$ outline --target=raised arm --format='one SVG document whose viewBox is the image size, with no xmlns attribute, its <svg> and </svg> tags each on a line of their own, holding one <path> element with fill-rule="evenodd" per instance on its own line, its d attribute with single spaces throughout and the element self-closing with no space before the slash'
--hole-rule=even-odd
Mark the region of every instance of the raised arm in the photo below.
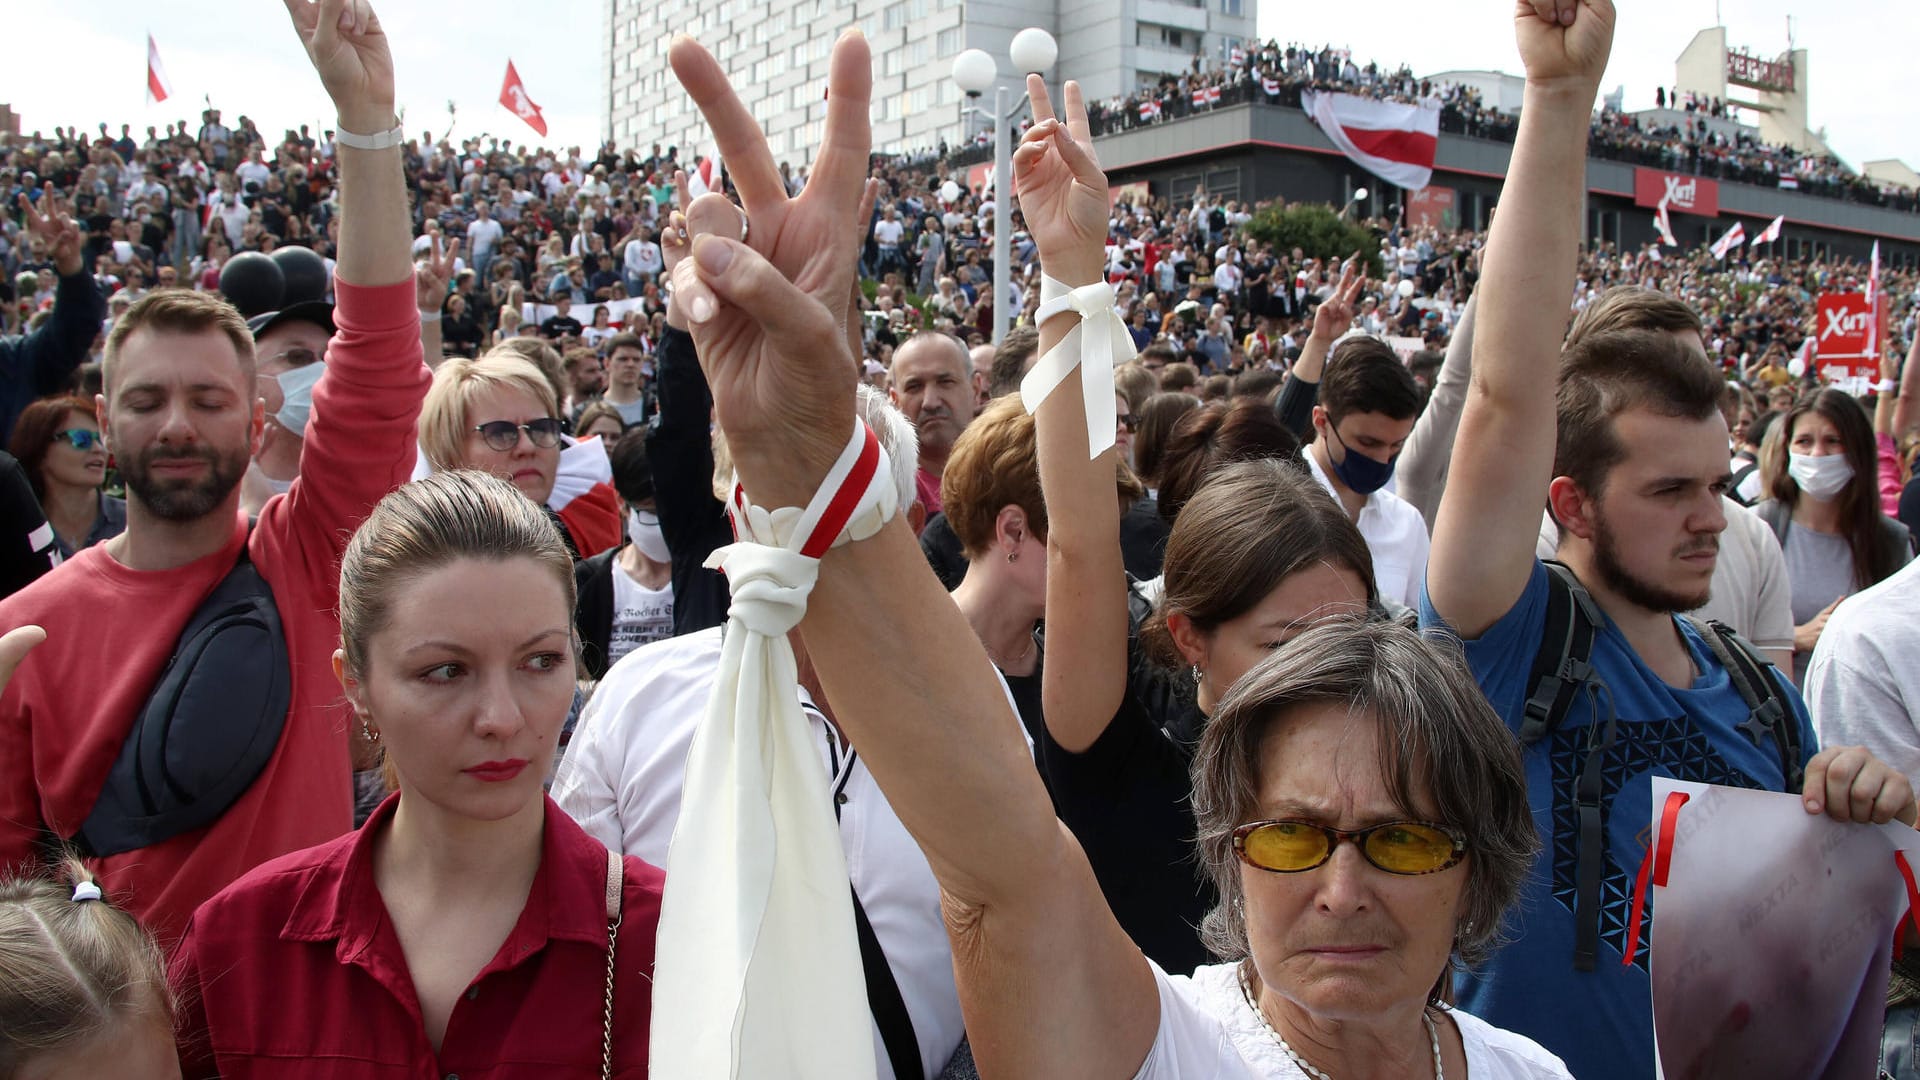
<svg viewBox="0 0 1920 1080">
<path fill-rule="evenodd" d="M 285 0 L 286 7 L 335 107 L 340 131 L 360 136 L 379 136 L 397 126 L 392 58 L 380 22 L 365 0 Z M 340 280 L 359 286 L 391 285 L 411 279 L 411 228 L 399 144 L 380 150 L 357 149 L 342 140 L 336 144 L 341 190 L 340 229 L 336 273 Z"/>
<path fill-rule="evenodd" d="M 1126 576 L 1119 532 L 1120 511 L 1113 487 L 1118 452 L 1112 448 L 1090 459 L 1086 413 L 1077 372 L 1048 396 L 1036 412 L 1037 463 L 1048 518 L 1046 600 L 1047 621 L 1042 696 L 1048 734 L 1063 748 L 1076 753 L 1089 748 L 1114 718 L 1126 690 L 1128 613 Z M 1069 82 L 1065 91 L 1066 126 L 1055 117 L 1043 79 L 1029 75 L 1028 89 L 1035 120 L 1013 158 L 1020 207 L 1039 249 L 1043 273 L 1072 289 L 1101 281 L 1108 184 L 1093 155 L 1077 84 Z M 1039 326 L 1038 354 L 1045 357 L 1081 322 L 1071 311 L 1052 317 Z"/>
<path fill-rule="evenodd" d="M 421 326 L 420 337 L 424 359 L 429 368 L 437 368 L 445 358 L 442 322 L 444 307 L 455 271 L 460 244 L 457 238 L 448 246 L 437 232 L 431 240 L 431 255 L 415 267 L 416 302 Z"/>
<path fill-rule="evenodd" d="M 1435 521 L 1471 377 L 1473 336 L 1478 293 L 1469 299 L 1450 340 L 1444 360 L 1430 397 L 1403 449 L 1398 467 L 1399 495 L 1419 509 L 1431 530 Z"/>
<path fill-rule="evenodd" d="M 0 438 L 6 438 L 18 413 L 35 398 L 60 392 L 67 386 L 75 369 L 85 360 L 107 314 L 106 300 L 82 259 L 80 232 L 49 183 L 42 191 L 38 207 L 23 194 L 17 197 L 27 233 L 46 240 L 58 279 L 52 311 L 45 324 L 21 338 L 0 343 Z"/>
<path fill-rule="evenodd" d="M 1305 444 L 1314 438 L 1312 416 L 1325 363 L 1334 343 L 1353 326 L 1354 303 L 1364 285 L 1356 253 L 1343 264 L 1338 285 L 1328 299 L 1316 307 L 1311 331 L 1299 358 L 1288 372 L 1274 406 L 1280 421 Z"/>
<path fill-rule="evenodd" d="M 1582 213 L 1588 120 L 1611 43 L 1614 13 L 1610 0 L 1517 0 L 1516 33 L 1527 76 L 1519 127 L 1498 216 L 1488 241 L 1476 333 L 1476 363 L 1436 524 L 1427 577 L 1428 594 L 1438 616 L 1465 638 L 1480 636 L 1513 606 L 1527 582 L 1555 455 L 1555 375 L 1573 290 Z"/>
<path fill-rule="evenodd" d="M 1917 326 L 1899 377 L 1898 397 L 1893 408 L 1891 436 L 1897 442 L 1916 426 L 1916 395 L 1920 395 L 1920 326 Z"/>
<path fill-rule="evenodd" d="M 1057 823 L 1009 706 L 978 639 L 929 569 L 901 515 L 877 534 L 826 553 L 800 630 L 841 725 L 926 855 L 944 890 L 962 1002 L 983 1074 L 1129 1076 L 1144 1058 L 1154 1035 L 1157 999 L 1147 964 L 1108 913 L 1087 862 Z M 803 506 L 813 498 L 852 428 L 855 377 L 843 331 L 859 232 L 854 216 L 869 145 L 870 62 L 864 38 L 848 33 L 834 47 L 825 140 L 809 184 L 797 199 L 787 200 L 757 126 L 732 93 L 715 61 L 689 39 L 675 41 L 671 56 L 676 72 L 702 109 L 735 176 L 752 228 L 747 244 L 724 234 L 701 235 L 676 276 L 739 475 L 753 504 L 764 507 Z"/>
</svg>

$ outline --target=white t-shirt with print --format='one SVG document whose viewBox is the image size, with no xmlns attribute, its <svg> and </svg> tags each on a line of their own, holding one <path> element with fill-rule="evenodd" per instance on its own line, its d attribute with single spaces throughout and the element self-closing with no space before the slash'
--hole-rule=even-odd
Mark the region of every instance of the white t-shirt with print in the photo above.
<svg viewBox="0 0 1920 1080">
<path fill-rule="evenodd" d="M 615 560 L 613 567 L 614 605 L 612 629 L 608 650 L 609 667 L 639 646 L 672 636 L 673 597 L 671 583 L 660 589 L 650 589 L 638 582 Z"/>
<path fill-rule="evenodd" d="M 1287 1056 L 1261 1018 L 1248 1003 L 1240 985 L 1237 963 L 1201 967 L 1190 976 L 1169 976 L 1157 965 L 1152 966 L 1160 1001 L 1160 1019 L 1155 1041 L 1135 1080 L 1308 1080 L 1306 1074 Z M 1460 1032 L 1471 1080 L 1571 1080 L 1571 1075 L 1557 1057 L 1524 1036 L 1494 1027 L 1458 1009 L 1447 1013 Z"/>
</svg>

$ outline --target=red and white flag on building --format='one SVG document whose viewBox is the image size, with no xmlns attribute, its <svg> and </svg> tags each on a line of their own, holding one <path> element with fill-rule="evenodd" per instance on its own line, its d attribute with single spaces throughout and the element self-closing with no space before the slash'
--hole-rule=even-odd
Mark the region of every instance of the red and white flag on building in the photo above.
<svg viewBox="0 0 1920 1080">
<path fill-rule="evenodd" d="M 1216 104 L 1221 100 L 1221 89 L 1217 85 L 1208 87 L 1204 90 L 1206 101 L 1209 106 Z"/>
<path fill-rule="evenodd" d="M 1158 100 L 1149 100 L 1141 103 L 1138 108 L 1140 121 L 1147 122 L 1156 119 L 1162 114 L 1162 108 Z"/>
<path fill-rule="evenodd" d="M 1302 95 L 1305 111 L 1346 156 L 1381 179 L 1407 190 L 1420 190 L 1430 183 L 1437 146 L 1439 111 L 1438 106 L 1395 103 L 1345 94 L 1308 91 Z"/>
<path fill-rule="evenodd" d="M 1191 103 L 1193 108 L 1201 108 L 1207 103 L 1207 94 L 1205 88 L 1194 88 L 1191 93 Z"/>
<path fill-rule="evenodd" d="M 1262 87 L 1265 93 L 1270 96 L 1278 96 L 1281 91 L 1281 85 L 1278 79 L 1270 77 L 1263 77 L 1262 82 Z"/>
<path fill-rule="evenodd" d="M 151 104 L 163 102 L 170 96 L 171 90 L 154 40 L 150 32 L 147 37 L 147 61 L 146 82 L 148 99 Z"/>
<path fill-rule="evenodd" d="M 1668 207 L 1668 200 L 1663 198 L 1658 205 L 1654 219 L 1654 225 L 1662 243 L 1668 246 L 1680 246 L 1672 230 Z"/>
<path fill-rule="evenodd" d="M 1230 64 L 1236 67 L 1245 65 L 1247 54 L 1243 48 L 1236 46 L 1229 51 L 1229 60 Z"/>
<path fill-rule="evenodd" d="M 1711 250 L 1716 259 L 1724 259 L 1729 251 L 1745 242 L 1745 233 L 1743 224 L 1736 222 L 1723 236 L 1712 245 Z"/>
<path fill-rule="evenodd" d="M 1751 241 L 1751 246 L 1757 246 L 1777 241 L 1781 235 L 1785 215 L 1778 215 Z"/>
<path fill-rule="evenodd" d="M 512 61 L 509 59 L 499 101 L 541 136 L 548 135 L 548 129 L 540 108 L 529 97 Z"/>
<path fill-rule="evenodd" d="M 1786 190 L 1798 190 L 1799 186 L 1797 177 L 1789 175 L 1783 175 L 1779 177 L 1778 188 Z"/>
<path fill-rule="evenodd" d="M 694 198 L 709 192 L 723 191 L 721 159 L 717 150 L 713 154 L 697 158 L 693 166 L 687 173 L 689 194 Z"/>
</svg>

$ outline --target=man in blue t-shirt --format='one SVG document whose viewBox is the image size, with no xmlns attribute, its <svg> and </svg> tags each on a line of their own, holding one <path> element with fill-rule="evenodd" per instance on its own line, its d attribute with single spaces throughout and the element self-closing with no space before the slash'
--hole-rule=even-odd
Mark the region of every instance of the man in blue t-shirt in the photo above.
<svg viewBox="0 0 1920 1080">
<path fill-rule="evenodd" d="M 1612 26 L 1583 12 L 1568 26 L 1545 17 L 1519 20 L 1528 81 L 1512 164 L 1480 285 L 1475 371 L 1435 528 L 1421 613 L 1423 624 L 1447 627 L 1464 641 L 1469 662 L 1494 708 L 1518 730 L 1547 619 L 1548 574 L 1533 551 L 1543 499 L 1561 527 L 1560 557 L 1590 593 L 1600 612 L 1590 656 L 1596 677 L 1554 731 L 1525 750 L 1529 790 L 1543 846 L 1512 919 L 1512 942 L 1457 989 L 1467 1012 L 1538 1040 L 1562 1058 L 1575 1076 L 1651 1080 L 1655 1072 L 1647 953 L 1621 964 L 1635 874 L 1645 853 L 1653 775 L 1773 790 L 1786 788 L 1781 749 L 1773 734 L 1748 736 L 1748 706 L 1711 650 L 1677 613 L 1705 602 L 1725 521 L 1720 497 L 1730 481 L 1720 375 L 1685 334 L 1632 318 L 1580 335 L 1557 364 L 1577 260 L 1585 166 L 1585 126 L 1607 58 Z M 1859 748 L 1828 748 L 1805 762 L 1807 809 L 1846 820 L 1914 822 L 1914 796 L 1907 780 Z M 1581 838 L 1576 791 L 1595 736 L 1601 822 L 1596 955 L 1589 970 L 1575 964 Z M 1798 694 L 1779 681 L 1808 752 L 1815 744 Z"/>
</svg>

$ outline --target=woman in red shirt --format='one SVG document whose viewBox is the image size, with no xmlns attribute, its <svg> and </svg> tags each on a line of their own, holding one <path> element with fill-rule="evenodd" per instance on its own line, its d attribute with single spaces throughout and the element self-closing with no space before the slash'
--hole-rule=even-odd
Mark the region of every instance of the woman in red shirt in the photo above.
<svg viewBox="0 0 1920 1080">
<path fill-rule="evenodd" d="M 504 479 L 457 470 L 404 486 L 382 500 L 348 546 L 341 566 L 341 647 L 333 663 L 359 723 L 380 737 L 397 790 L 355 834 L 259 866 L 198 909 L 176 956 L 174 976 L 183 1003 L 180 1057 L 187 1077 L 462 1077 L 472 1080 L 646 1075 L 653 947 L 663 875 L 637 858 L 616 859 L 554 806 L 541 788 L 574 694 L 573 564 L 547 514 Z"/>
</svg>

